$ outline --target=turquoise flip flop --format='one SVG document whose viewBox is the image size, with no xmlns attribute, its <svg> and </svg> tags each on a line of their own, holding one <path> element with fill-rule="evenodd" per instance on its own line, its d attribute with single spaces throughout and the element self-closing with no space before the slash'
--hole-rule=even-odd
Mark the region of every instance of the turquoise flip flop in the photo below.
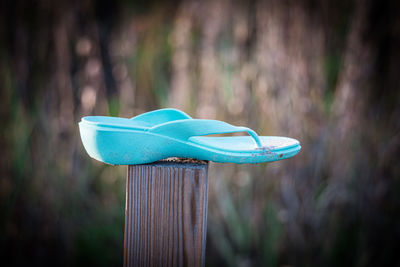
<svg viewBox="0 0 400 267">
<path fill-rule="evenodd" d="M 175 109 L 161 109 L 142 114 L 130 119 L 126 118 L 99 116 L 93 116 L 83 117 L 79 125 L 82 142 L 89 155 L 93 158 L 106 163 L 116 165 L 144 164 L 171 157 L 181 157 L 218 162 L 249 163 L 271 162 L 295 156 L 301 149 L 300 143 L 296 140 L 288 137 L 268 136 L 259 136 L 251 129 L 239 126 L 234 126 L 222 121 L 214 120 L 194 119 L 182 111 Z M 247 132 L 250 136 L 210 137 L 204 135 L 232 133 Z"/>
</svg>

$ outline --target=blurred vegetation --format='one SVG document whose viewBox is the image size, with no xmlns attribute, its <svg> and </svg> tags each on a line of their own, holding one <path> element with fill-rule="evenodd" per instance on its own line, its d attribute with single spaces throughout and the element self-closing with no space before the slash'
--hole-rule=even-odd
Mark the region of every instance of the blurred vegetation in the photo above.
<svg viewBox="0 0 400 267">
<path fill-rule="evenodd" d="M 109 166 L 89 159 L 81 144 L 76 123 L 85 115 L 108 115 L 130 117 L 156 108 L 177 107 L 196 117 L 218 119 L 253 128 L 260 134 L 290 136 L 300 140 L 303 148 L 296 158 L 270 164 L 245 165 L 211 164 L 206 266 L 399 266 L 400 214 L 400 91 L 399 60 L 400 35 L 399 6 L 398 1 L 313 1 L 271 0 L 233 1 L 94 1 L 3 0 L 0 4 L 0 136 L 0 254 L 6 266 L 44 265 L 63 266 L 95 265 L 102 266 L 121 265 L 123 253 L 124 191 L 126 167 Z"/>
</svg>

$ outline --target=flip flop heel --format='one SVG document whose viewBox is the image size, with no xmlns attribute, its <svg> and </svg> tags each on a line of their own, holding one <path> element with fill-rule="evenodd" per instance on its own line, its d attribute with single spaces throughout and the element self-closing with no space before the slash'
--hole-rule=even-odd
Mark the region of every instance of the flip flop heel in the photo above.
<svg viewBox="0 0 400 267">
<path fill-rule="evenodd" d="M 153 136 L 141 131 L 119 130 L 118 131 L 87 126 L 85 125 L 80 125 L 80 130 L 84 147 L 90 156 L 98 160 L 114 165 L 127 165 L 133 162 L 136 164 L 142 164 L 156 161 L 168 157 L 162 150 L 168 145 L 168 140 L 166 138 L 158 137 L 156 138 Z"/>
</svg>

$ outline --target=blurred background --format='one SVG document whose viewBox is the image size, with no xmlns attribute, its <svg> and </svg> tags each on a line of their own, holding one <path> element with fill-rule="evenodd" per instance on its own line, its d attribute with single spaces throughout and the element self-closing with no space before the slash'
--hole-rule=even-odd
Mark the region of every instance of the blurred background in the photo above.
<svg viewBox="0 0 400 267">
<path fill-rule="evenodd" d="M 109 166 L 89 158 L 81 143 L 77 125 L 83 115 L 105 115 L 129 117 L 151 110 L 166 107 L 180 108 L 194 117 L 224 120 L 237 125 L 246 125 L 263 135 L 278 135 L 294 137 L 302 142 L 302 151 L 294 158 L 279 162 L 252 165 L 210 164 L 209 204 L 206 266 L 400 266 L 400 89 L 400 10 L 398 1 L 318 0 L 187 1 L 3 0 L 0 4 L 0 255 L 3 266 L 117 266 L 122 264 L 126 166 Z"/>
</svg>

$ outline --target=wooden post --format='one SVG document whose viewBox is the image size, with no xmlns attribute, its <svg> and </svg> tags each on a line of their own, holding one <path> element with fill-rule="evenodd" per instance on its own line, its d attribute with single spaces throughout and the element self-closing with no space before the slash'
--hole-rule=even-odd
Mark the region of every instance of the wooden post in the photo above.
<svg viewBox="0 0 400 267">
<path fill-rule="evenodd" d="M 199 161 L 189 161 L 176 160 L 172 161 L 160 161 L 155 163 L 143 165 L 129 165 L 126 186 L 125 228 L 124 243 L 124 266 L 204 266 L 205 256 L 208 192 L 208 163 Z"/>
</svg>

